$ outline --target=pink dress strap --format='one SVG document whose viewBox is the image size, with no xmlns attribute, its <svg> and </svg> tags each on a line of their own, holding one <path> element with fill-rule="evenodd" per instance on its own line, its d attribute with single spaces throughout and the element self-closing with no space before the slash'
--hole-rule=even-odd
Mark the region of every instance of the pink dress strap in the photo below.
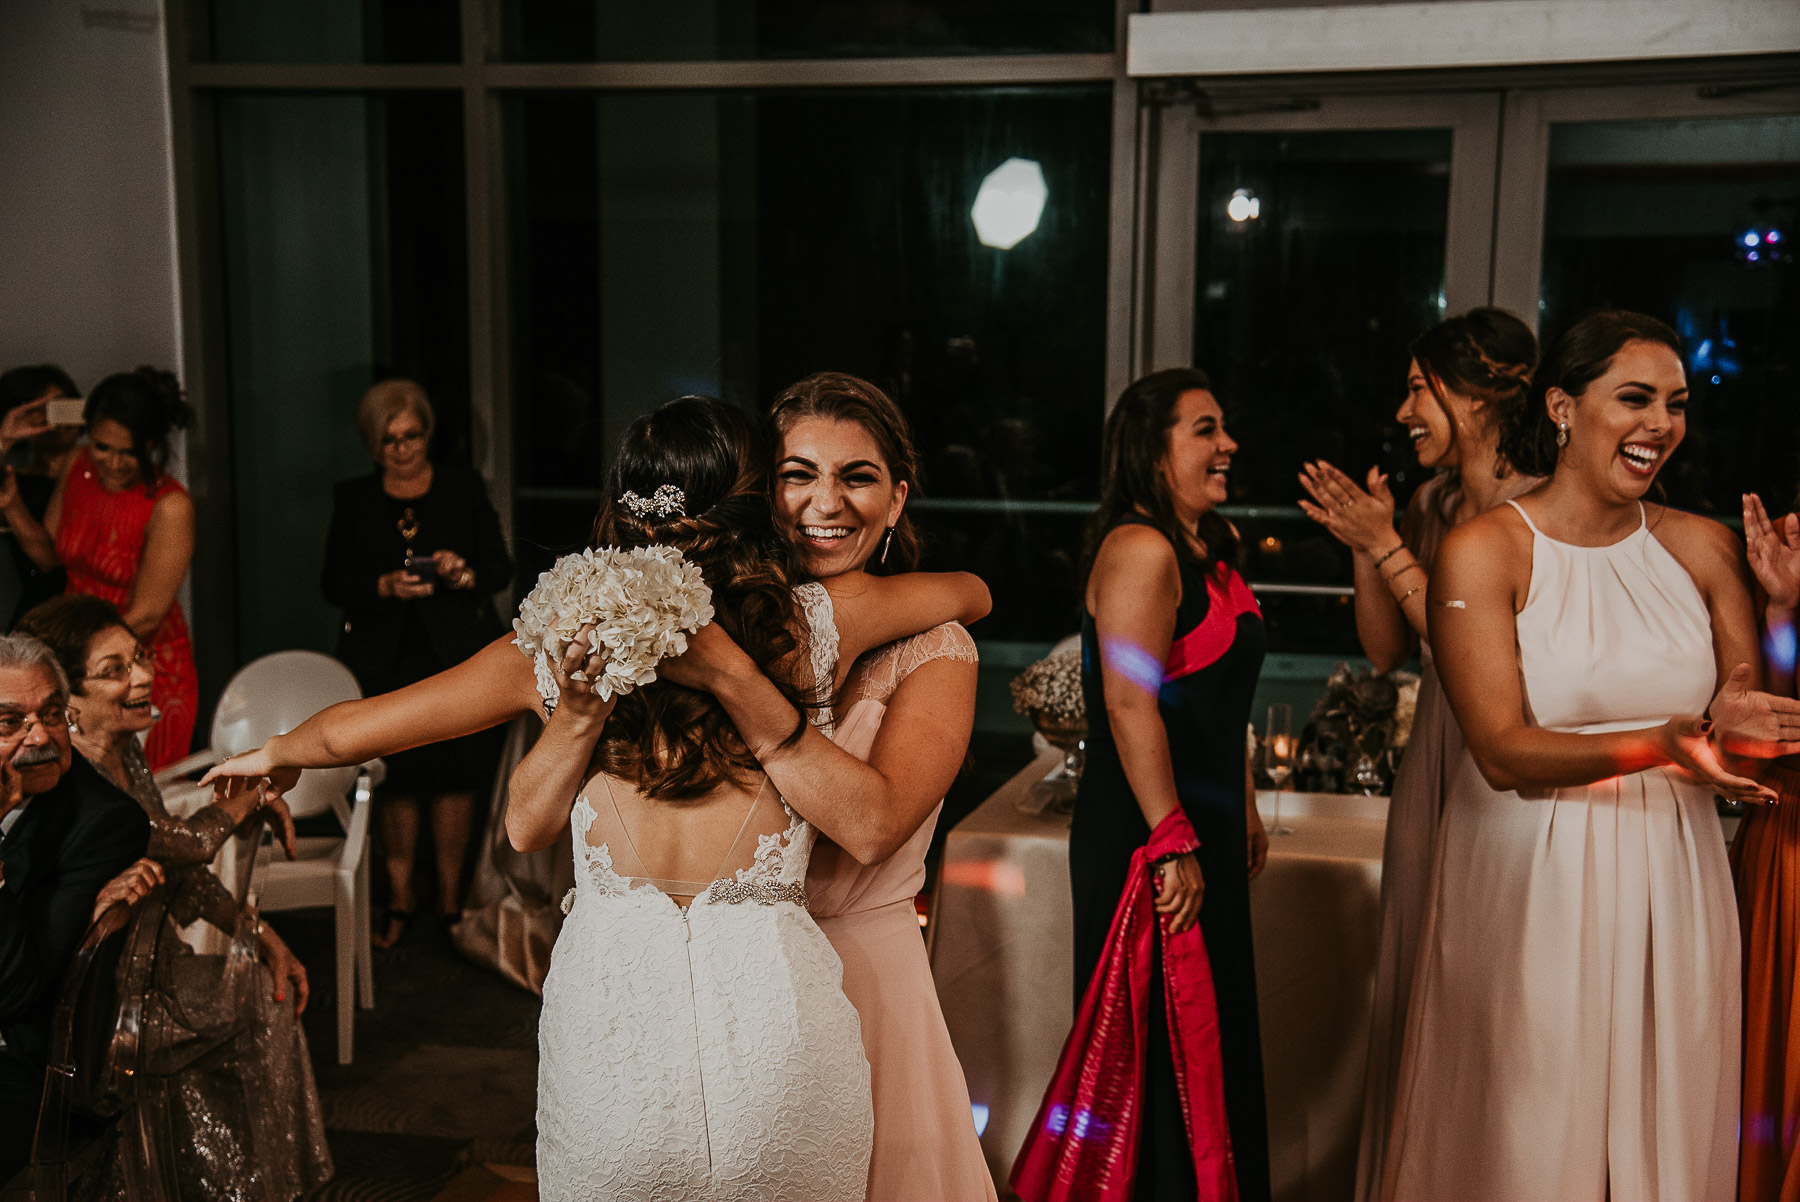
<svg viewBox="0 0 1800 1202">
<path fill-rule="evenodd" d="M 1231 648 L 1237 633 L 1238 618 L 1245 613 L 1260 615 L 1260 609 L 1252 591 L 1240 576 L 1227 565 L 1221 564 L 1216 572 L 1208 573 L 1206 579 L 1210 605 L 1204 618 L 1191 630 L 1173 641 L 1165 663 L 1164 682 L 1175 680 L 1206 668 L 1215 662 Z"/>
</svg>

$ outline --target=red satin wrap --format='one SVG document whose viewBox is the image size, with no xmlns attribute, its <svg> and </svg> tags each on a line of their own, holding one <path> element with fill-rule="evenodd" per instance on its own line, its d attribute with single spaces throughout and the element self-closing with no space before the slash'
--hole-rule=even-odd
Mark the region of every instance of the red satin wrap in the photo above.
<svg viewBox="0 0 1800 1202">
<path fill-rule="evenodd" d="M 1216 1005 L 1208 954 L 1198 925 L 1171 937 L 1154 910 L 1152 863 L 1166 856 L 1194 851 L 1200 844 L 1185 814 L 1179 808 L 1158 824 L 1146 845 L 1133 854 L 1126 888 L 1111 925 L 1104 953 L 1090 981 L 1054 1077 L 1011 1174 L 1010 1185 L 1024 1202 L 1131 1202 L 1135 1184 L 1144 1091 L 1154 937 L 1162 936 L 1163 978 L 1175 1072 L 1196 1169 L 1199 1202 L 1236 1202 L 1237 1191 L 1225 1110 Z"/>
</svg>

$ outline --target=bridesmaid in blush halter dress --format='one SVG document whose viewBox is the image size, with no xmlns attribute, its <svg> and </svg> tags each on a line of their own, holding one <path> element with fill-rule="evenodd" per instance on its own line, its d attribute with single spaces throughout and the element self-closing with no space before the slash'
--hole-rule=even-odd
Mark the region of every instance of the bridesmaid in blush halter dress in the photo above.
<svg viewBox="0 0 1800 1202">
<path fill-rule="evenodd" d="M 1446 694 L 1469 748 L 1451 775 L 1426 907 L 1381 1192 L 1391 1199 L 1568 1200 L 1731 1199 L 1736 1185 L 1740 985 L 1736 906 L 1712 794 L 1767 800 L 1770 790 L 1721 766 L 1726 753 L 1781 754 L 1800 747 L 1800 704 L 1754 691 L 1755 624 L 1733 534 L 1716 523 L 1641 500 L 1685 434 L 1687 391 L 1677 335 L 1651 317 L 1602 312 L 1581 321 L 1550 349 L 1534 383 L 1534 414 L 1514 459 L 1553 469 L 1544 487 L 1451 531 L 1440 548 L 1430 589 L 1430 632 Z"/>
<path fill-rule="evenodd" d="M 1417 648 L 1423 663 L 1413 730 L 1389 802 L 1382 870 L 1380 945 L 1372 1006 L 1356 1189 L 1357 1202 L 1369 1202 L 1379 1187 L 1415 961 L 1441 812 L 1450 776 L 1464 756 L 1463 739 L 1444 700 L 1426 633 L 1425 591 L 1433 558 L 1447 531 L 1543 482 L 1516 469 L 1501 450 L 1502 431 L 1518 421 L 1537 356 L 1536 338 L 1525 324 L 1501 309 L 1484 308 L 1438 323 L 1413 343 L 1405 398 L 1396 418 L 1410 433 L 1421 467 L 1439 472 L 1416 491 L 1396 536 L 1387 478 L 1371 469 L 1368 492 L 1327 462 L 1308 465 L 1300 481 L 1315 503 L 1301 502 L 1307 513 L 1355 552 L 1357 627 L 1364 651 L 1378 673 L 1394 670 Z"/>
</svg>

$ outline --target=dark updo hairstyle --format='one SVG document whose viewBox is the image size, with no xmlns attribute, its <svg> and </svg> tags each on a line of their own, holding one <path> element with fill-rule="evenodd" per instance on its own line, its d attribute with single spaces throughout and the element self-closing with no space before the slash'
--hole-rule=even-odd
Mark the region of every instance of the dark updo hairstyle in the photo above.
<svg viewBox="0 0 1800 1202">
<path fill-rule="evenodd" d="M 1524 471 L 1532 475 L 1551 476 L 1558 462 L 1557 429 L 1547 409 L 1547 394 L 1553 387 L 1572 397 L 1581 397 L 1592 383 L 1606 373 L 1617 353 L 1630 343 L 1642 341 L 1664 346 L 1681 356 L 1684 350 L 1678 334 L 1663 321 L 1646 315 L 1622 310 L 1601 310 L 1583 317 L 1551 344 L 1535 374 L 1527 405 L 1505 440 L 1507 456 Z"/>
<path fill-rule="evenodd" d="M 631 423 L 607 476 L 607 494 L 595 526 L 593 545 L 627 549 L 654 544 L 672 545 L 700 569 L 713 594 L 715 619 L 800 711 L 818 707 L 810 692 L 828 692 L 833 682 L 807 682 L 805 691 L 794 680 L 802 619 L 793 591 L 798 574 L 791 543 L 777 532 L 771 515 L 768 481 L 771 453 L 759 424 L 738 409 L 711 398 L 689 396 L 673 400 Z M 619 698 L 598 748 L 604 771 L 635 783 L 646 797 L 672 801 L 702 797 L 727 780 L 741 784 L 760 770 L 755 758 L 713 696 L 660 680 Z M 635 513 L 619 499 L 628 491 L 648 499 L 667 484 L 684 493 L 684 514 Z"/>
<path fill-rule="evenodd" d="M 778 435 L 784 435 L 800 420 L 814 417 L 854 423 L 864 428 L 875 442 L 885 462 L 891 481 L 907 485 L 909 498 L 918 493 L 919 458 L 909 424 L 897 404 L 882 390 L 866 380 L 843 373 L 820 371 L 790 386 L 775 398 L 769 413 Z M 890 573 L 912 571 L 919 561 L 920 540 L 904 506 L 895 525 L 885 562 L 878 557 L 866 565 L 867 572 Z"/>
<path fill-rule="evenodd" d="M 30 609 L 15 623 L 14 632 L 28 634 L 38 639 L 48 646 L 64 669 L 74 694 L 82 695 L 89 649 L 95 637 L 113 627 L 131 631 L 120 611 L 111 603 L 97 596 L 70 593 L 51 598 Z"/>
<path fill-rule="evenodd" d="M 1170 368 L 1142 377 L 1125 389 L 1105 422 L 1102 449 L 1101 505 L 1089 527 L 1083 577 L 1091 568 L 1106 533 L 1125 516 L 1135 512 L 1149 517 L 1174 547 L 1178 560 L 1208 571 L 1220 564 L 1238 566 L 1239 538 L 1229 521 L 1212 509 L 1201 515 L 1197 532 L 1205 553 L 1197 554 L 1175 513 L 1174 500 L 1160 466 L 1176 419 L 1177 400 L 1185 391 L 1211 391 L 1209 376 L 1196 368 Z"/>
<path fill-rule="evenodd" d="M 167 465 L 170 432 L 191 426 L 194 415 L 174 374 L 148 366 L 139 366 L 134 372 L 113 374 L 96 385 L 87 400 L 83 416 L 90 433 L 99 422 L 114 421 L 124 427 L 132 436 L 132 455 L 137 462 L 146 493 L 154 491 Z"/>
<path fill-rule="evenodd" d="M 0 416 L 19 406 L 44 396 L 52 387 L 68 398 L 80 398 L 81 394 L 68 374 L 59 366 L 50 364 L 15 367 L 0 374 Z"/>
</svg>

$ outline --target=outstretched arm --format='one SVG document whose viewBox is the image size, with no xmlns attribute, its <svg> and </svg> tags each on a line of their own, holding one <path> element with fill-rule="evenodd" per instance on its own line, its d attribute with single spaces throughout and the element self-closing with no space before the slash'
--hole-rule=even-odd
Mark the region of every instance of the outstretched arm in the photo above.
<svg viewBox="0 0 1800 1202">
<path fill-rule="evenodd" d="M 524 713 L 544 713 L 532 664 L 513 644 L 510 633 L 494 641 L 467 661 L 397 691 L 327 707 L 288 733 L 271 739 L 263 748 L 221 763 L 207 773 L 202 784 L 226 778 L 259 778 L 298 769 L 353 765 L 421 745 L 471 734 L 503 723 Z"/>
</svg>

